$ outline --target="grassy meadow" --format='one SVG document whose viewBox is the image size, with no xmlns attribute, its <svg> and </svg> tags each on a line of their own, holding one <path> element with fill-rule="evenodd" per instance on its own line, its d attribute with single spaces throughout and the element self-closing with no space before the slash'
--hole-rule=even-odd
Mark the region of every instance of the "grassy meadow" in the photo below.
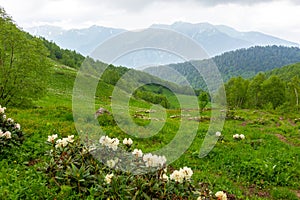
<svg viewBox="0 0 300 200">
<path fill-rule="evenodd" d="M 209 126 L 210 108 L 201 113 L 201 120 L 193 119 L 200 114 L 196 108 L 182 109 L 176 109 L 178 102 L 174 96 L 166 94 L 174 108 L 166 109 L 166 119 L 162 120 L 164 124 L 159 133 L 149 138 L 138 138 L 130 136 L 134 142 L 132 148 L 140 149 L 144 152 L 150 152 L 160 149 L 169 143 L 175 136 L 181 123 L 185 123 L 187 128 L 186 133 L 189 133 L 188 127 L 198 126 L 197 134 L 191 145 L 180 158 L 171 164 L 170 168 L 175 169 L 185 166 L 191 167 L 194 173 L 192 178 L 196 183 L 209 188 L 214 195 L 218 191 L 226 191 L 228 199 L 267 199 L 298 200 L 300 195 L 300 164 L 299 160 L 300 152 L 300 128 L 299 115 L 292 113 L 287 113 L 271 110 L 234 110 L 228 111 L 222 134 L 213 150 L 205 158 L 199 158 L 199 151 Z M 6 115 L 12 118 L 20 124 L 25 134 L 25 141 L 21 146 L 11 148 L 8 154 L 0 155 L 0 199 L 76 199 L 80 198 L 97 199 L 91 190 L 85 191 L 78 191 L 68 184 L 57 184 L 54 179 L 49 177 L 44 170 L 45 163 L 49 162 L 49 156 L 45 153 L 52 148 L 46 143 L 48 135 L 58 134 L 60 138 L 72 135 L 78 136 L 73 120 L 72 107 L 72 99 L 73 85 L 77 71 L 68 67 L 56 65 L 49 75 L 48 91 L 47 95 L 35 102 L 35 107 L 19 109 L 15 108 L 7 108 Z M 129 110 L 132 117 L 137 124 L 143 126 L 149 124 L 149 113 L 143 112 L 153 107 L 150 103 L 131 97 Z M 121 139 L 128 137 L 115 123 L 111 115 L 103 115 L 98 118 L 100 125 L 109 137 L 117 137 Z M 103 82 L 99 84 L 96 96 L 96 103 L 95 108 L 103 107 L 111 111 L 110 100 L 109 96 L 112 94 L 113 86 Z M 246 138 L 240 141 L 232 137 L 236 134 L 243 134 Z M 188 105 L 189 97 L 181 94 L 184 104 Z M 120 196 L 111 199 L 122 199 Z"/>
</svg>

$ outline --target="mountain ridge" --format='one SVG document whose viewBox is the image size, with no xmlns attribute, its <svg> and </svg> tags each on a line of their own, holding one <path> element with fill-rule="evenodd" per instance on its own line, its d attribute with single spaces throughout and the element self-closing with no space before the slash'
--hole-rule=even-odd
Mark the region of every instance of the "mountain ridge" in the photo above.
<svg viewBox="0 0 300 200">
<path fill-rule="evenodd" d="M 238 31 L 231 27 L 223 25 L 213 25 L 207 22 L 194 24 L 185 22 L 176 22 L 170 25 L 166 24 L 154 24 L 147 28 L 162 28 L 175 31 L 185 35 L 191 38 L 196 42 L 203 47 L 203 49 L 207 52 L 209 57 L 212 57 L 230 51 L 243 48 L 248 48 L 254 46 L 280 45 L 287 46 L 299 46 L 299 44 L 285 40 L 269 35 L 255 31 L 245 32 Z M 44 26 L 29 28 L 25 30 L 34 35 L 38 35 L 44 37 L 48 40 L 53 41 L 63 48 L 75 50 L 84 55 L 88 55 L 99 45 L 108 39 L 128 30 L 118 28 L 114 28 L 94 25 L 88 28 L 64 30 L 63 28 L 52 26 Z M 143 53 L 140 60 L 149 63 L 149 60 L 153 60 L 161 55 L 159 54 L 149 54 Z M 175 59 L 163 61 L 168 63 L 156 63 L 159 64 L 169 64 L 173 62 L 178 62 Z M 124 61 L 123 66 L 132 67 L 132 62 Z M 127 60 L 133 59 L 131 58 Z"/>
</svg>

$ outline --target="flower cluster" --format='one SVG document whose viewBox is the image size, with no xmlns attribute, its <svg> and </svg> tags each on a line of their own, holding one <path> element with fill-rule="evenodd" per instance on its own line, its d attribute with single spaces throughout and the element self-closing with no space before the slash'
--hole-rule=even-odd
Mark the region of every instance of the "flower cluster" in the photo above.
<svg viewBox="0 0 300 200">
<path fill-rule="evenodd" d="M 126 137 L 123 141 L 123 144 L 127 146 L 131 146 L 133 143 L 132 139 L 130 138 L 127 139 Z"/>
<path fill-rule="evenodd" d="M 245 135 L 242 134 L 238 135 L 240 134 L 236 134 L 232 136 L 234 137 L 232 138 L 237 139 L 243 139 L 241 140 L 245 139 Z"/>
<path fill-rule="evenodd" d="M 113 151 L 116 151 L 118 149 L 119 141 L 117 138 L 111 138 L 107 136 L 102 136 L 99 141 L 100 145 L 101 143 L 102 145 L 107 147 L 113 149 Z"/>
<path fill-rule="evenodd" d="M 74 135 L 69 136 L 65 138 L 59 139 L 55 142 L 55 139 L 59 138 L 58 137 L 58 135 L 56 134 L 49 136 L 48 137 L 47 141 L 53 144 L 55 143 L 55 148 L 64 147 L 66 147 L 69 143 L 73 143 L 74 141 Z"/>
<path fill-rule="evenodd" d="M 6 107 L 2 107 L 0 104 L 0 153 L 4 151 L 5 151 L 3 147 L 12 147 L 12 145 L 10 144 L 16 145 L 20 145 L 23 141 L 24 140 L 23 133 L 21 130 L 21 125 L 17 123 L 16 124 L 12 118 L 7 118 L 7 116 L 5 114 Z"/>
<path fill-rule="evenodd" d="M 113 173 L 111 174 L 107 174 L 105 177 L 105 181 L 108 185 L 109 184 L 112 182 L 112 179 L 114 175 Z"/>
<path fill-rule="evenodd" d="M 188 167 L 183 167 L 185 168 L 180 168 L 180 170 L 176 170 L 170 175 L 170 179 L 175 181 L 181 183 L 185 180 L 188 181 L 190 181 L 191 177 L 192 177 L 193 173 L 192 169 Z"/>
<path fill-rule="evenodd" d="M 165 156 L 161 156 L 153 155 L 150 153 L 143 155 L 143 160 L 145 163 L 146 167 L 163 167 L 166 163 L 166 158 Z"/>
<path fill-rule="evenodd" d="M 219 200 L 227 200 L 227 197 L 226 193 L 225 193 L 222 191 L 218 191 L 215 195 L 218 199 Z"/>
<path fill-rule="evenodd" d="M 106 165 L 110 168 L 114 168 L 117 163 L 118 163 L 119 159 L 117 158 L 109 160 L 106 162 Z"/>
<path fill-rule="evenodd" d="M 220 137 L 221 136 L 221 132 L 218 131 L 215 133 L 216 137 Z"/>
<path fill-rule="evenodd" d="M 0 114 L 4 114 L 6 109 L 6 107 L 1 107 L 1 104 L 0 107 Z"/>
<path fill-rule="evenodd" d="M 134 149 L 132 153 L 135 157 L 136 155 L 136 158 L 139 158 L 143 156 L 143 154 L 142 150 L 138 149 Z"/>
<path fill-rule="evenodd" d="M 0 139 L 2 137 L 6 137 L 6 139 L 11 139 L 11 132 L 10 131 L 6 131 L 4 134 L 0 128 Z"/>
</svg>

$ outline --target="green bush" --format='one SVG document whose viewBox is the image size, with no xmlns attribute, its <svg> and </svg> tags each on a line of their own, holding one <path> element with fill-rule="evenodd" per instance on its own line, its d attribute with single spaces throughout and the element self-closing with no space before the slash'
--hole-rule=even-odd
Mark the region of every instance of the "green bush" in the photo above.
<svg viewBox="0 0 300 200">
<path fill-rule="evenodd" d="M 167 169 L 166 164 L 166 160 L 164 156 L 159 156 L 148 153 L 144 154 L 141 150 L 137 149 L 130 151 L 133 141 L 130 139 L 124 139 L 122 145 L 117 138 L 110 138 L 107 136 L 102 136 L 98 144 L 94 144 L 88 147 L 80 143 L 79 139 L 74 139 L 74 136 L 70 136 L 60 139 L 56 135 L 48 136 L 47 142 L 51 146 L 51 150 L 47 152 L 48 158 L 46 161 L 44 169 L 49 179 L 50 186 L 58 186 L 59 190 L 58 193 L 60 197 L 77 197 L 107 199 L 107 198 L 114 199 L 195 199 L 199 198 L 216 199 L 215 195 L 208 189 L 207 184 L 196 184 L 192 178 L 193 171 L 189 167 L 180 168 L 180 170 Z M 226 195 L 225 193 L 219 192 L 218 195 Z"/>
<path fill-rule="evenodd" d="M 5 114 L 5 112 L 6 108 L 0 106 L 0 158 L 4 158 L 9 155 L 11 150 L 10 149 L 17 146 L 20 146 L 24 140 L 24 135 L 22 131 L 21 130 L 21 125 L 15 122 L 12 118 L 8 118 Z"/>
</svg>

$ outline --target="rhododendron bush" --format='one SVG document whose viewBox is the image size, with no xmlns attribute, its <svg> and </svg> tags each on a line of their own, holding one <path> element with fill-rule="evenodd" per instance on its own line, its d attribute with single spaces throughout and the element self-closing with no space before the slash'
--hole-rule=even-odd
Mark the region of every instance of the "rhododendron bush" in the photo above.
<svg viewBox="0 0 300 200">
<path fill-rule="evenodd" d="M 1 157 L 3 156 L 7 156 L 11 147 L 18 146 L 23 142 L 24 138 L 23 132 L 21 130 L 21 125 L 17 123 L 11 118 L 7 117 L 6 112 L 5 114 L 6 109 L 4 106 L 3 108 L 0 104 L 0 149 Z M 6 154 L 3 153 L 6 152 Z"/>
<path fill-rule="evenodd" d="M 103 199 L 111 198 L 112 199 L 220 199 L 219 193 L 215 195 L 204 185 L 193 182 L 193 170 L 189 167 L 185 166 L 179 169 L 169 169 L 166 164 L 167 160 L 165 156 L 149 153 L 145 153 L 140 149 L 136 149 L 130 150 L 134 141 L 130 138 L 126 138 L 121 141 L 117 138 L 111 138 L 107 136 L 102 136 L 97 144 L 89 146 L 81 144 L 79 140 L 72 135 L 67 137 L 61 138 L 55 134 L 48 136 L 47 143 L 52 147 L 47 153 L 49 159 L 45 164 L 45 171 L 51 180 L 49 185 L 54 184 L 61 187 L 68 185 L 73 189 L 83 196 L 88 196 Z"/>
</svg>

